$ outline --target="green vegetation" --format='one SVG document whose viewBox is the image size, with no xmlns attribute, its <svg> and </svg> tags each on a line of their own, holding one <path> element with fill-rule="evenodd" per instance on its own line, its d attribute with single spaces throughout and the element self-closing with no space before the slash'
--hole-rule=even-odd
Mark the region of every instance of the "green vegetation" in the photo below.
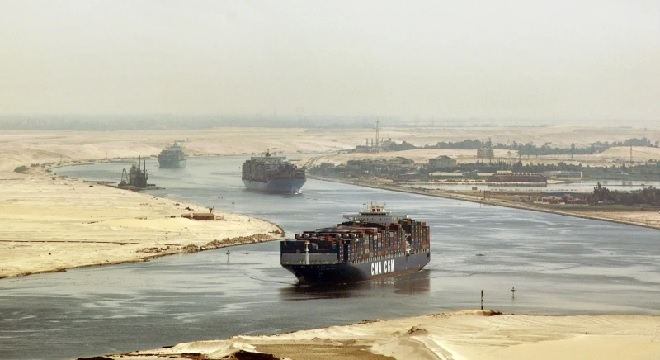
<svg viewBox="0 0 660 360">
<path fill-rule="evenodd" d="M 551 171 L 561 171 L 582 172 L 582 179 L 600 180 L 653 181 L 660 181 L 660 163 L 652 163 L 629 166 L 592 167 L 575 164 L 560 163 L 556 164 L 525 164 L 518 162 L 495 161 L 491 163 L 459 163 L 452 166 L 433 168 L 428 164 L 415 164 L 411 160 L 399 157 L 389 160 L 350 160 L 346 163 L 335 166 L 331 164 L 325 164 L 309 169 L 310 173 L 321 177 L 352 178 L 379 177 L 394 180 L 407 179 L 411 180 L 426 181 L 432 178 L 430 174 L 435 172 L 456 173 L 456 178 L 473 179 L 478 178 L 478 173 L 494 173 L 498 171 L 510 171 L 514 173 L 543 173 Z"/>
<path fill-rule="evenodd" d="M 629 206 L 636 205 L 643 205 L 660 206 L 660 189 L 651 186 L 645 187 L 641 190 L 622 192 L 624 191 L 611 191 L 607 188 L 602 186 L 600 181 L 594 189 L 593 193 L 587 196 L 587 202 L 592 205 L 607 204 L 617 204 Z"/>
<path fill-rule="evenodd" d="M 14 170 L 15 173 L 23 173 L 27 172 L 28 168 L 27 166 L 21 165 L 23 166 L 16 167 Z"/>
<path fill-rule="evenodd" d="M 604 142 L 598 141 L 587 147 L 581 148 L 577 148 L 574 144 L 569 148 L 565 148 L 551 147 L 549 142 L 539 146 L 531 142 L 524 144 L 519 144 L 514 141 L 509 144 L 503 144 L 501 143 L 493 144 L 489 141 L 471 140 L 464 140 L 457 142 L 439 142 L 434 145 L 426 145 L 422 148 L 433 149 L 475 149 L 486 148 L 516 150 L 520 156 L 533 156 L 563 154 L 593 154 L 600 153 L 612 147 L 633 146 L 658 147 L 659 141 L 652 142 L 648 139 L 644 137 L 640 139 L 635 138 L 623 141 L 613 142 Z"/>
</svg>

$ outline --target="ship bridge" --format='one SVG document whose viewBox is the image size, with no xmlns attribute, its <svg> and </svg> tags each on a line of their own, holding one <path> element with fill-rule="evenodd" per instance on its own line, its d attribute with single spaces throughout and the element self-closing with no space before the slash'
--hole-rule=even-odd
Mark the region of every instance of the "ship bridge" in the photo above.
<svg viewBox="0 0 660 360">
<path fill-rule="evenodd" d="M 357 222 L 378 224 L 385 225 L 396 223 L 403 219 L 408 219 L 408 215 L 395 215 L 388 211 L 386 211 L 384 205 L 380 205 L 370 204 L 367 210 L 362 211 L 358 214 L 347 214 L 342 216 L 351 221 Z"/>
</svg>

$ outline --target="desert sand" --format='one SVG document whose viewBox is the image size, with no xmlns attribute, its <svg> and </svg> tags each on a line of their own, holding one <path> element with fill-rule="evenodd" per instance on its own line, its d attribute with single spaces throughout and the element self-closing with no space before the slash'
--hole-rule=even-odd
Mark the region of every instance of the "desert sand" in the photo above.
<svg viewBox="0 0 660 360">
<path fill-rule="evenodd" d="M 241 359 L 242 352 L 260 352 L 274 355 L 275 359 L 309 360 L 316 359 L 467 359 L 657 359 L 660 352 L 660 317 L 623 315 L 585 316 L 495 315 L 493 311 L 476 310 L 434 314 L 396 320 L 370 321 L 360 324 L 299 331 L 288 334 L 264 336 L 236 336 L 226 340 L 206 341 L 179 344 L 175 346 L 111 356 L 116 359 L 154 359 L 158 358 L 177 359 L 193 358 L 224 359 L 233 354 L 235 359 Z"/>
<path fill-rule="evenodd" d="M 0 194 L 0 278 L 102 264 L 140 261 L 159 256 L 273 239 L 281 236 L 282 232 L 276 225 L 265 221 L 228 213 L 215 213 L 217 220 L 202 221 L 186 219 L 180 216 L 191 212 L 186 207 L 200 213 L 211 210 L 192 204 L 181 203 L 138 193 L 72 179 L 36 175 L 26 177 L 3 179 Z"/>
<path fill-rule="evenodd" d="M 145 260 L 154 257 L 282 237 L 281 229 L 266 221 L 228 213 L 216 213 L 221 220 L 198 221 L 181 218 L 188 211 L 207 212 L 202 204 L 187 204 L 56 175 L 56 165 L 155 155 L 175 139 L 181 140 L 191 156 L 260 153 L 266 150 L 300 155 L 300 162 L 325 161 L 326 153 L 352 148 L 373 136 L 373 130 L 240 129 L 232 128 L 208 131 L 100 132 L 31 132 L 5 131 L 0 137 L 0 278 L 63 270 L 76 267 Z M 209 358 L 240 357 L 240 351 L 272 353 L 277 358 L 306 359 L 340 358 L 353 359 L 586 359 L 655 359 L 660 353 L 660 316 L 607 315 L 571 316 L 508 315 L 488 316 L 493 312 L 466 311 L 301 331 L 289 334 L 253 337 L 241 336 L 226 340 L 197 342 L 127 355 L 122 358 L 189 358 L 203 354 Z M 496 142 L 575 143 L 579 145 L 600 140 L 619 141 L 635 137 L 660 138 L 660 129 L 594 129 L 557 127 L 518 128 L 385 129 L 380 133 L 395 140 L 404 140 L 419 145 L 473 138 L 483 140 L 491 137 Z M 629 155 L 629 149 L 613 149 L 610 155 L 602 154 L 579 160 L 603 164 L 619 161 Z M 637 161 L 660 157 L 657 149 L 638 149 Z M 414 155 L 417 162 L 444 154 L 441 150 Z M 29 170 L 20 174 L 13 170 L 25 165 Z M 621 213 L 621 218 L 634 215 Z"/>
</svg>

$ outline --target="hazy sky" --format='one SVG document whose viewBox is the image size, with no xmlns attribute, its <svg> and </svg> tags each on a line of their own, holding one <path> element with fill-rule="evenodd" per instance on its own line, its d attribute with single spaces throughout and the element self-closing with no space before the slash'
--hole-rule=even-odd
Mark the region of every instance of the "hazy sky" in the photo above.
<svg viewBox="0 0 660 360">
<path fill-rule="evenodd" d="M 380 0 L 348 1 L 194 1 L 138 0 L 114 1 L 0 0 L 0 114 L 221 114 L 389 116 L 433 118 L 522 119 L 563 122 L 584 120 L 623 125 L 660 123 L 660 1 L 609 0 L 579 1 L 465 1 L 386 1 Z"/>
</svg>

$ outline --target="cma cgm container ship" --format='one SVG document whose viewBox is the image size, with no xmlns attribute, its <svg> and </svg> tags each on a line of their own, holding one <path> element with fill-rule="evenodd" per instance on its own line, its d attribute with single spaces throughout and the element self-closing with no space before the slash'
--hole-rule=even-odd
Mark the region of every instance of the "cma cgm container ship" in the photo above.
<svg viewBox="0 0 660 360">
<path fill-rule="evenodd" d="M 296 194 L 304 184 L 306 180 L 305 170 L 300 168 L 288 161 L 285 161 L 285 157 L 280 157 L 272 156 L 268 151 L 264 156 L 254 157 L 244 162 L 242 166 L 242 179 L 247 189 L 252 190 L 275 193 Z"/>
<path fill-rule="evenodd" d="M 385 211 L 384 206 L 371 204 L 366 211 L 343 216 L 348 220 L 336 226 L 296 234 L 294 239 L 280 241 L 280 264 L 295 275 L 301 284 L 319 284 L 355 282 L 398 275 L 421 270 L 430 260 L 430 237 L 429 226 L 424 222 L 414 220 L 405 215 L 393 215 L 390 211 Z"/>
</svg>

